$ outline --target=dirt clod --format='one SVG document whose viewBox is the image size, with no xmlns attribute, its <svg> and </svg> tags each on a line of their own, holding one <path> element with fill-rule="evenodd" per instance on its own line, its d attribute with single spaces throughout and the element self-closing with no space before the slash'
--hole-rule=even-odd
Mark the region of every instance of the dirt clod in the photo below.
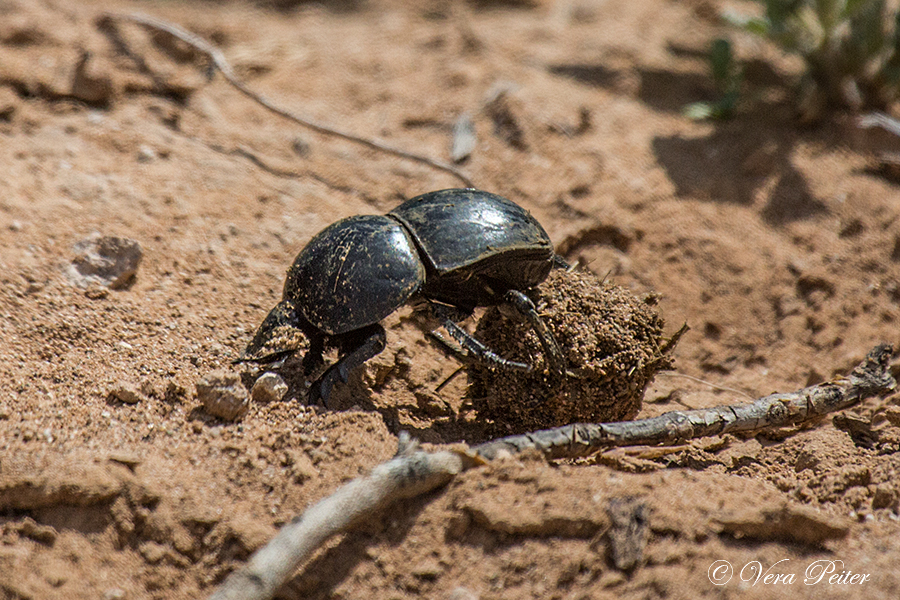
<svg viewBox="0 0 900 600">
<path fill-rule="evenodd" d="M 479 416 L 493 421 L 499 433 L 516 433 L 580 422 L 605 422 L 631 419 L 640 411 L 645 388 L 659 370 L 671 368 L 673 359 L 662 351 L 663 322 L 655 307 L 655 298 L 639 299 L 623 288 L 605 283 L 591 273 L 557 270 L 539 287 L 535 298 L 537 308 L 562 349 L 572 374 L 563 381 L 546 369 L 547 363 L 537 336 L 524 324 L 506 317 L 496 308 L 489 309 L 477 324 L 476 337 L 503 357 L 533 365 L 532 373 L 490 368 L 476 363 L 469 367 L 470 393 Z"/>
<path fill-rule="evenodd" d="M 137 404 L 142 400 L 143 396 L 137 386 L 127 382 L 119 382 L 111 389 L 110 393 L 113 397 L 122 402 L 128 404 Z"/>
<path fill-rule="evenodd" d="M 68 269 L 67 273 L 72 284 L 85 289 L 94 283 L 114 289 L 120 289 L 128 286 L 133 280 L 142 259 L 143 253 L 139 243 L 130 239 L 113 236 L 94 236 L 78 242 L 74 248 L 76 255 Z"/>
<path fill-rule="evenodd" d="M 772 507 L 761 506 L 754 510 L 746 510 L 738 514 L 727 514 L 719 519 L 724 531 L 735 536 L 764 540 L 785 540 L 793 543 L 815 546 L 830 540 L 844 538 L 849 531 L 850 523 L 846 516 L 824 515 L 820 512 L 805 506 L 786 503 L 773 511 Z"/>
<path fill-rule="evenodd" d="M 249 410 L 249 395 L 241 383 L 239 375 L 223 371 L 219 371 L 208 374 L 196 383 L 198 399 L 209 414 L 230 421 L 235 420 L 243 416 Z"/>
<path fill-rule="evenodd" d="M 51 547 L 55 542 L 58 536 L 58 532 L 53 527 L 39 524 L 29 517 L 25 517 L 19 525 L 14 528 L 23 536 L 31 539 Z"/>
<path fill-rule="evenodd" d="M 89 506 L 108 501 L 121 493 L 123 484 L 104 467 L 76 460 L 60 460 L 52 463 L 38 472 L 29 470 L 4 467 L 4 471 L 0 473 L 0 510 L 33 510 L 60 505 L 81 506 Z"/>
</svg>

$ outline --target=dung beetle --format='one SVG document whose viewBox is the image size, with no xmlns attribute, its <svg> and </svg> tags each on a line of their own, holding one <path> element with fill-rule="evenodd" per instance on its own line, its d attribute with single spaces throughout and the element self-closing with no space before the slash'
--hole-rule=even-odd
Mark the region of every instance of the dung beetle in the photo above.
<svg viewBox="0 0 900 600">
<path fill-rule="evenodd" d="M 269 313 L 238 360 L 268 363 L 290 355 L 308 343 L 303 365 L 307 375 L 321 369 L 326 345 L 338 348 L 340 358 L 311 385 L 310 402 L 326 401 L 338 378 L 346 382 L 350 371 L 384 350 L 386 333 L 380 321 L 407 303 L 424 304 L 465 352 L 457 347 L 456 352 L 503 368 L 531 371 L 530 365 L 507 360 L 490 351 L 456 323 L 472 314 L 476 307 L 498 305 L 522 317 L 535 331 L 554 371 L 565 374 L 565 362 L 562 352 L 525 291 L 542 283 L 554 266 L 567 266 L 555 253 L 546 231 L 526 210 L 501 196 L 470 188 L 435 191 L 412 198 L 385 215 L 363 215 L 342 219 L 317 234 L 300 252 L 287 272 L 282 299 Z"/>
</svg>

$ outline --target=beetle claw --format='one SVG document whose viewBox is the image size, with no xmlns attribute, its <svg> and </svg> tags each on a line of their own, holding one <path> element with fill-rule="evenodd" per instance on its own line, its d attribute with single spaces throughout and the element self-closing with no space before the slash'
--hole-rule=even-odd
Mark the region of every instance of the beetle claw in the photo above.
<svg viewBox="0 0 900 600">
<path fill-rule="evenodd" d="M 504 297 L 504 303 L 500 305 L 501 312 L 504 308 L 516 313 L 530 325 L 542 346 L 551 372 L 564 378 L 568 372 L 565 358 L 555 338 L 538 313 L 533 301 L 520 290 L 508 290 Z"/>
<path fill-rule="evenodd" d="M 329 408 L 328 403 L 328 399 L 332 390 L 334 383 L 329 377 L 328 379 L 327 374 L 311 384 L 309 391 L 308 402 L 311 406 L 317 404 L 321 401 L 322 405 L 327 409 Z"/>
</svg>

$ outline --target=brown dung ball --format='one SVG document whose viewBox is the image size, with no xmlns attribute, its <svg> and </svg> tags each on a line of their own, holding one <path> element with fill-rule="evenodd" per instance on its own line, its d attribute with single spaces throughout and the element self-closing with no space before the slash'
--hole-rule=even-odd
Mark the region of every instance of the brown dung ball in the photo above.
<svg viewBox="0 0 900 600">
<path fill-rule="evenodd" d="M 563 378 L 548 372 L 546 359 L 536 335 L 527 324 L 505 316 L 496 308 L 488 309 L 478 323 L 475 336 L 504 358 L 533 365 L 535 370 L 528 373 L 474 363 L 468 367 L 471 398 L 479 417 L 493 421 L 493 433 L 504 435 L 560 426 L 576 422 L 607 422 L 633 419 L 640 410 L 645 389 L 658 371 L 672 368 L 673 362 L 668 353 L 674 345 L 674 338 L 669 342 L 663 339 L 663 321 L 656 308 L 657 297 L 652 294 L 641 300 L 621 287 L 605 283 L 592 273 L 554 270 L 533 296 L 538 312 L 554 335 L 566 358 L 571 375 Z"/>
</svg>

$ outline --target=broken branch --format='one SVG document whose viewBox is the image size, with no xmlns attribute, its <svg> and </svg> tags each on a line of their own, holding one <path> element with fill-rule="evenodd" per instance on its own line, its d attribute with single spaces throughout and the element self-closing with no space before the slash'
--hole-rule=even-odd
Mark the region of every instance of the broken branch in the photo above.
<svg viewBox="0 0 900 600">
<path fill-rule="evenodd" d="M 666 413 L 656 417 L 632 421 L 598 424 L 577 424 L 502 438 L 476 446 L 472 450 L 489 461 L 503 452 L 515 454 L 531 448 L 537 449 L 550 459 L 583 457 L 610 447 L 630 445 L 673 444 L 692 438 L 743 431 L 755 431 L 772 427 L 792 425 L 851 406 L 864 398 L 882 394 L 893 389 L 896 384 L 887 367 L 893 351 L 890 345 L 882 344 L 870 351 L 863 362 L 846 377 L 808 387 L 793 393 L 774 394 L 749 403 Z"/>
<path fill-rule="evenodd" d="M 254 554 L 245 566 L 231 574 L 209 600 L 265 600 L 273 597 L 280 586 L 290 578 L 296 568 L 331 536 L 341 533 L 395 501 L 420 495 L 446 484 L 457 474 L 505 452 L 515 453 L 534 448 L 555 459 L 584 456 L 612 446 L 675 443 L 691 438 L 740 431 L 754 431 L 776 426 L 795 424 L 848 407 L 866 398 L 884 394 L 895 388 L 896 382 L 888 370 L 893 348 L 883 343 L 871 350 L 863 361 L 846 377 L 786 394 L 774 394 L 746 404 L 667 413 L 650 419 L 606 424 L 578 424 L 495 440 L 472 448 L 472 453 L 441 451 L 430 453 L 420 450 L 405 432 L 400 434 L 399 451 L 395 458 L 374 468 L 370 474 L 346 484 L 283 527 L 273 540 Z"/>
<path fill-rule="evenodd" d="M 451 164 L 407 151 L 387 144 L 379 140 L 362 137 L 316 121 L 280 107 L 265 97 L 251 89 L 239 79 L 224 55 L 217 47 L 198 36 L 176 25 L 157 18 L 137 13 L 129 14 L 106 13 L 101 18 L 100 23 L 101 27 L 113 27 L 116 20 L 133 22 L 149 29 L 163 32 L 176 38 L 187 44 L 206 57 L 230 85 L 266 109 L 295 123 L 322 134 L 333 136 L 385 153 L 424 164 L 452 175 L 458 179 L 467 187 L 476 187 L 473 181 Z"/>
<path fill-rule="evenodd" d="M 398 454 L 393 459 L 374 468 L 369 475 L 353 480 L 313 506 L 284 526 L 268 544 L 256 552 L 245 566 L 231 574 L 209 600 L 261 600 L 273 597 L 280 586 L 291 577 L 297 566 L 332 536 L 345 531 L 364 518 L 401 499 L 418 496 L 447 483 L 458 473 L 482 461 L 459 452 L 441 451 L 430 453 L 422 451 L 407 435 L 401 435 Z"/>
</svg>

